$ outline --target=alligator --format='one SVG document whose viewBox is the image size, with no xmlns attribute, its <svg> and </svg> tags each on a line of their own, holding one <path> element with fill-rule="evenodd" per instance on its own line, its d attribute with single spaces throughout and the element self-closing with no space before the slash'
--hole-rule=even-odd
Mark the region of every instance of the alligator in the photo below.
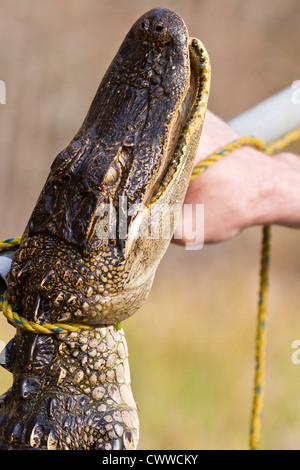
<svg viewBox="0 0 300 470">
<path fill-rule="evenodd" d="M 3 366 L 13 374 L 13 385 L 0 399 L 0 448 L 16 450 L 135 450 L 138 444 L 139 424 L 137 409 L 131 386 L 127 347 L 123 328 L 115 326 L 135 313 L 147 298 L 157 267 L 171 240 L 189 183 L 207 105 L 210 77 L 209 58 L 203 45 L 198 39 L 190 38 L 186 26 L 178 14 L 166 8 L 154 8 L 134 23 L 102 80 L 82 126 L 68 146 L 56 156 L 47 179 L 21 239 L 20 246 L 14 251 L 4 298 L 21 317 L 39 324 L 81 324 L 87 328 L 77 331 L 43 334 L 17 327 L 15 336 L 6 347 Z"/>
</svg>

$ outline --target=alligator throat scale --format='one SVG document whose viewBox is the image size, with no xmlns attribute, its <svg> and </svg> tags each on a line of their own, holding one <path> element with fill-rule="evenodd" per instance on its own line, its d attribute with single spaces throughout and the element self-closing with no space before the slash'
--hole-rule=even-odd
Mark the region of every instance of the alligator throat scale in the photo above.
<svg viewBox="0 0 300 470">
<path fill-rule="evenodd" d="M 189 37 L 185 24 L 172 10 L 156 8 L 143 15 L 131 28 L 103 79 L 81 128 L 70 143 L 54 160 L 50 173 L 22 237 L 20 246 L 14 251 L 4 298 L 20 316 L 37 323 L 62 323 L 87 325 L 87 330 L 46 335 L 17 328 L 15 338 L 6 346 L 4 367 L 13 373 L 13 386 L 0 399 L 0 449 L 74 450 L 79 449 L 137 449 L 139 426 L 137 410 L 131 387 L 127 347 L 123 329 L 115 327 L 138 310 L 147 297 L 158 265 L 170 242 L 189 182 L 207 104 L 210 76 L 209 59 L 201 41 Z M 156 228 L 156 237 L 144 236 L 150 226 Z M 170 225 L 169 236 L 163 236 L 166 222 Z M 167 213 L 169 207 L 175 207 L 170 218 Z"/>
</svg>

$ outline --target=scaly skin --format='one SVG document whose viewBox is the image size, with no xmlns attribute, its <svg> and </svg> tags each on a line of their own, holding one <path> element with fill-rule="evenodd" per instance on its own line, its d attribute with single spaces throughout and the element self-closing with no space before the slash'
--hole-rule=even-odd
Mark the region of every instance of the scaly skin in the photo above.
<svg viewBox="0 0 300 470">
<path fill-rule="evenodd" d="M 177 14 L 167 9 L 154 9 L 144 15 L 133 25 L 101 83 L 84 123 L 68 147 L 57 156 L 23 235 L 20 247 L 14 254 L 5 298 L 20 316 L 38 323 L 80 323 L 97 327 L 93 330 L 51 336 L 30 333 L 19 329 L 7 352 L 6 368 L 13 372 L 13 388 L 0 400 L 0 440 L 2 448 L 21 449 L 135 449 L 138 442 L 138 421 L 135 401 L 132 395 L 126 345 L 123 331 L 117 331 L 114 325 L 135 313 L 147 298 L 157 267 L 170 242 L 188 185 L 207 104 L 210 72 L 208 56 L 199 40 L 189 38 L 185 25 Z M 156 230 L 155 237 L 148 235 L 149 227 Z"/>
<path fill-rule="evenodd" d="M 19 330 L 12 345 L 13 355 L 8 361 L 13 363 L 12 367 L 16 378 L 12 390 L 2 397 L 3 403 L 1 407 L 5 410 L 0 416 L 1 436 L 0 449 L 47 449 L 51 450 L 62 449 L 95 449 L 115 450 L 136 448 L 139 428 L 136 406 L 131 390 L 127 348 L 123 330 L 116 331 L 114 325 L 80 333 L 73 332 L 56 336 L 39 335 Z"/>
</svg>

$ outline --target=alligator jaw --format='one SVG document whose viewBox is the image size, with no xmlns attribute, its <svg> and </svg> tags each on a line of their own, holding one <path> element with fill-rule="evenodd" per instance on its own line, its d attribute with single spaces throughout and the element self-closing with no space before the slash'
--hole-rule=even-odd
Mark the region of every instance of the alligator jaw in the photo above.
<svg viewBox="0 0 300 470">
<path fill-rule="evenodd" d="M 199 114 L 200 109 L 202 114 L 196 118 L 200 121 L 198 125 L 202 126 L 203 121 L 208 98 L 210 77 L 209 61 L 207 53 L 204 47 L 199 40 L 190 37 L 188 42 L 189 54 L 189 68 L 190 72 L 186 91 L 173 118 L 171 123 L 168 144 L 166 148 L 160 173 L 155 183 L 145 196 L 143 203 L 146 206 L 155 202 L 172 181 L 172 177 L 181 161 L 189 149 L 184 144 L 191 125 L 195 126 L 198 122 L 193 122 L 194 118 L 193 113 Z"/>
<path fill-rule="evenodd" d="M 148 196 L 148 204 L 143 207 L 128 230 L 128 238 L 126 248 L 126 258 L 132 262 L 139 274 L 131 284 L 131 288 L 136 288 L 144 282 L 148 282 L 154 275 L 159 263 L 169 244 L 177 223 L 188 186 L 201 133 L 208 101 L 210 82 L 210 64 L 208 55 L 202 43 L 198 39 L 189 38 L 189 51 L 191 76 L 189 90 L 180 103 L 177 112 L 178 116 L 183 108 L 185 118 L 181 123 L 183 129 L 179 135 L 178 126 L 170 136 L 179 136 L 175 146 L 173 157 L 166 170 L 162 179 L 152 194 Z M 154 227 L 154 237 L 149 236 L 149 226 Z M 187 104 L 191 102 L 191 107 Z"/>
</svg>

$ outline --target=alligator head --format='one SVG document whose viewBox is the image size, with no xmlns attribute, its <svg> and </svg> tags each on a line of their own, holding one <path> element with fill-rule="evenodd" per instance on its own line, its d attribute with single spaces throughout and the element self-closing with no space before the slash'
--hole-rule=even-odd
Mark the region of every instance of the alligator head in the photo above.
<svg viewBox="0 0 300 470">
<path fill-rule="evenodd" d="M 98 324 L 110 324 L 126 319 L 138 309 L 147 296 L 157 267 L 171 239 L 188 185 L 207 104 L 210 73 L 208 56 L 200 41 L 189 37 L 185 24 L 177 14 L 167 9 L 154 9 L 142 16 L 130 30 L 102 81 L 82 126 L 70 144 L 55 159 L 49 175 L 23 236 L 20 249 L 15 257 L 10 276 L 10 285 L 7 297 L 21 315 L 34 320 L 82 322 Z"/>
</svg>

